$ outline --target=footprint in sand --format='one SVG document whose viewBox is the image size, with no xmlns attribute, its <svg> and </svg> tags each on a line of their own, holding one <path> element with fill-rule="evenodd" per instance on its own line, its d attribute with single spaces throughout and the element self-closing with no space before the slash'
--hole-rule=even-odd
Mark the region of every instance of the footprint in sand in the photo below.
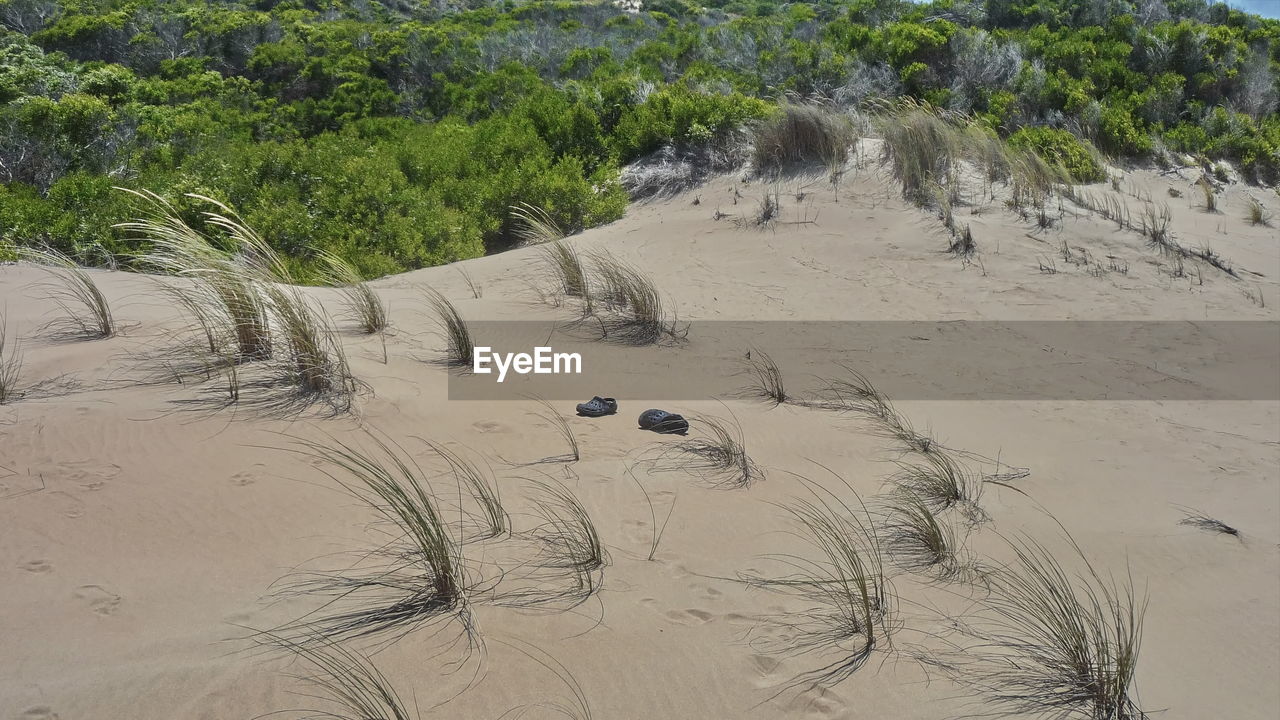
<svg viewBox="0 0 1280 720">
<path fill-rule="evenodd" d="M 778 668 L 781 664 L 781 660 L 769 655 L 759 654 L 754 654 L 750 656 L 750 660 L 753 667 L 761 676 L 767 677 L 772 675 Z"/>
<path fill-rule="evenodd" d="M 63 491 L 56 491 L 49 493 L 49 497 L 54 498 L 58 507 L 58 511 L 65 517 L 72 519 L 77 519 L 83 517 L 85 513 L 84 504 L 75 496 Z"/>
<path fill-rule="evenodd" d="M 477 432 L 484 433 L 508 432 L 508 428 L 504 424 L 492 421 L 480 421 L 473 424 L 472 426 Z"/>
<path fill-rule="evenodd" d="M 669 621 L 675 624 L 686 626 L 692 626 L 701 625 L 713 621 L 716 617 L 713 613 L 694 608 L 681 610 L 675 609 L 663 611 L 658 600 L 654 598 L 642 598 L 639 603 L 660 614 Z"/>
<path fill-rule="evenodd" d="M 232 475 L 230 480 L 232 484 L 241 487 L 250 485 L 256 482 L 256 478 L 253 473 L 246 471 L 241 471 Z"/>
<path fill-rule="evenodd" d="M 47 706 L 38 706 L 29 708 L 22 713 L 19 720 L 59 720 L 60 716 Z"/>
<path fill-rule="evenodd" d="M 52 571 L 53 565 L 42 559 L 35 559 L 19 564 L 19 568 L 28 572 L 38 574 L 48 573 Z"/>
<path fill-rule="evenodd" d="M 85 602 L 94 613 L 101 616 L 110 616 L 116 612 L 121 602 L 120 596 L 98 585 L 85 585 L 78 587 L 74 594 L 75 599 Z"/>
</svg>

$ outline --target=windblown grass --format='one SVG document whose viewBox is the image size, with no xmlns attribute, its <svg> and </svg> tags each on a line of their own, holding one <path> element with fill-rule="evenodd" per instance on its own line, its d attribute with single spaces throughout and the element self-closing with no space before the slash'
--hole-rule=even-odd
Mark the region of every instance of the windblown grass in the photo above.
<svg viewBox="0 0 1280 720">
<path fill-rule="evenodd" d="M 745 488 L 765 477 L 764 471 L 748 456 L 742 430 L 736 419 L 727 421 L 714 417 L 706 416 L 692 419 L 691 425 L 697 430 L 697 435 L 665 446 L 661 454 L 653 462 L 658 470 L 690 472 L 703 478 L 713 486 L 723 488 Z"/>
<path fill-rule="evenodd" d="M 35 249 L 24 248 L 19 251 L 20 258 L 39 265 L 54 276 L 56 284 L 50 287 L 50 295 L 66 316 L 49 326 L 51 330 L 69 335 L 92 339 L 109 338 L 118 331 L 109 304 L 89 272 L 79 266 L 69 257 L 54 248 Z"/>
<path fill-rule="evenodd" d="M 20 396 L 18 385 L 22 373 L 23 357 L 20 346 L 10 341 L 8 337 L 7 317 L 4 313 L 0 313 L 0 405 L 17 400 Z"/>
<path fill-rule="evenodd" d="M 769 624 L 783 631 L 779 637 L 753 642 L 761 651 L 773 653 L 837 655 L 836 660 L 800 675 L 787 686 L 791 688 L 815 685 L 826 687 L 842 682 L 862 667 L 876 649 L 889 646 L 893 627 L 889 620 L 894 600 L 891 586 L 884 573 L 881 548 L 872 518 L 863 506 L 857 512 L 847 503 L 826 490 L 810 487 L 812 499 L 801 499 L 785 508 L 796 526 L 797 534 L 816 552 L 817 560 L 793 554 L 773 557 L 789 571 L 777 578 L 743 577 L 748 584 L 796 596 L 810 603 L 809 610 L 766 619 Z"/>
<path fill-rule="evenodd" d="M 920 459 L 913 462 L 899 462 L 899 471 L 892 479 L 898 489 L 915 497 L 935 511 L 941 511 L 963 503 L 975 508 L 981 492 L 981 479 L 973 475 L 939 448 L 932 448 L 927 452 L 920 453 Z"/>
<path fill-rule="evenodd" d="M 323 703 L 324 707 L 297 711 L 309 718 L 323 718 L 327 720 L 416 720 L 419 716 L 399 695 L 386 676 L 366 656 L 320 636 L 308 638 L 309 642 L 298 642 L 268 634 L 266 641 L 292 653 L 309 667 L 310 672 L 294 677 L 312 688 L 303 697 Z"/>
<path fill-rule="evenodd" d="M 911 492 L 905 491 L 892 494 L 886 504 L 886 516 L 880 527 L 889 555 L 903 567 L 913 571 L 931 571 L 943 578 L 954 577 L 962 571 L 962 564 L 958 557 L 959 546 L 953 528 L 936 514 L 929 505 Z"/>
<path fill-rule="evenodd" d="M 776 406 L 787 402 L 790 398 L 785 386 L 781 372 L 777 365 L 767 353 L 757 349 L 748 352 L 745 361 L 745 373 L 751 383 L 745 391 L 747 395 L 772 401 Z"/>
<path fill-rule="evenodd" d="M 843 166 L 848 158 L 850 146 L 856 141 L 856 134 L 849 118 L 831 107 L 810 103 L 783 103 L 777 114 L 757 125 L 754 134 L 754 162 L 757 172 L 781 170 L 789 166 L 817 163 L 829 168 Z"/>
<path fill-rule="evenodd" d="M 629 467 L 627 473 L 640 490 L 650 511 L 651 519 L 651 541 L 649 550 L 646 560 L 653 561 L 665 530 L 674 511 L 675 503 L 674 496 L 666 517 L 660 526 L 657 522 L 657 516 L 652 499 L 648 491 Z"/>
<path fill-rule="evenodd" d="M 1215 188 L 1212 184 L 1203 174 L 1197 181 L 1197 187 L 1201 194 L 1203 211 L 1207 213 L 1217 213 L 1217 200 Z"/>
<path fill-rule="evenodd" d="M 901 184 L 903 197 L 919 204 L 927 204 L 933 197 L 931 186 L 952 187 L 954 179 L 954 166 L 961 153 L 962 145 L 958 130 L 929 105 L 911 102 L 900 104 L 898 108 L 885 114 L 881 124 L 881 132 L 884 143 L 882 160 L 891 165 L 893 179 Z"/>
<path fill-rule="evenodd" d="M 478 528 L 470 539 L 494 539 L 509 535 L 511 531 L 511 519 L 503 503 L 498 483 L 489 468 L 484 469 L 461 454 L 443 445 L 428 441 L 427 444 L 448 466 L 459 486 L 470 494 L 478 510 L 476 524 Z"/>
<path fill-rule="evenodd" d="M 884 422 L 896 415 L 888 397 L 875 388 L 865 375 L 850 367 L 844 365 L 848 378 L 828 381 L 827 386 L 820 393 L 816 405 L 823 408 L 846 412 L 852 412 L 870 419 Z"/>
<path fill-rule="evenodd" d="M 569 587 L 546 590 L 546 599 L 569 598 L 571 606 L 584 602 L 603 586 L 603 570 L 611 562 L 589 513 L 572 492 L 560 484 L 548 481 L 533 481 L 532 500 L 535 512 L 542 522 L 529 533 L 539 547 L 539 554 L 536 564 L 541 570 L 549 571 L 560 577 L 568 576 Z"/>
<path fill-rule="evenodd" d="M 648 275 L 606 253 L 592 255 L 590 279 L 591 304 L 604 339 L 631 345 L 647 345 L 666 341 L 675 343 L 684 339 L 687 329 L 668 313 L 656 284 Z"/>
<path fill-rule="evenodd" d="M 1250 197 L 1247 213 L 1245 218 L 1252 226 L 1271 226 L 1271 215 L 1260 202 L 1256 198 Z"/>
<path fill-rule="evenodd" d="M 424 294 L 428 305 L 436 316 L 436 320 L 444 334 L 447 345 L 444 359 L 449 365 L 460 366 L 469 366 L 473 363 L 474 343 L 469 327 L 451 301 L 434 289 L 427 289 Z"/>
<path fill-rule="evenodd" d="M 1187 508 L 1182 508 L 1184 515 L 1183 519 L 1178 524 L 1194 527 L 1209 532 L 1230 535 L 1238 538 L 1242 535 L 1238 529 L 1208 515 L 1200 511 Z"/>
<path fill-rule="evenodd" d="M 470 628 L 468 605 L 469 588 L 460 541 L 456 540 L 421 469 L 403 451 L 375 438 L 369 438 L 376 449 L 372 452 L 332 439 L 322 442 L 297 440 L 294 452 L 319 463 L 322 472 L 377 514 L 385 522 L 387 539 L 362 553 L 359 561 L 330 572 L 304 572 L 288 577 L 278 595 L 318 595 L 329 599 L 317 610 L 276 632 L 283 637 L 318 635 L 331 640 L 365 637 L 392 631 L 404 633 L 425 622 L 448 617 L 462 618 L 464 628 Z"/>
<path fill-rule="evenodd" d="M 983 714 L 996 717 L 1104 718 L 1108 720 L 1135 720 L 1145 717 L 1133 694 L 1146 601 L 1136 598 L 1131 580 L 1122 586 L 1102 578 L 1073 542 L 1073 548 L 1084 563 L 1084 572 L 1070 574 L 1046 548 L 1032 540 L 1009 541 L 1017 558 L 1006 568 L 988 575 L 992 592 L 980 601 L 983 617 L 969 629 L 977 644 L 966 649 L 958 674 L 992 708 Z"/>
<path fill-rule="evenodd" d="M 553 241 L 542 249 L 543 256 L 555 278 L 555 285 L 565 296 L 584 300 L 587 304 L 586 313 L 590 312 L 590 296 L 587 272 L 579 255 L 571 245 L 564 241 Z"/>
<path fill-rule="evenodd" d="M 531 644 L 511 638 L 507 640 L 495 639 L 494 642 L 517 650 L 556 676 L 571 694 L 572 700 L 560 700 L 544 701 L 514 708 L 500 716 L 497 720 L 520 720 L 537 711 L 542 711 L 567 720 L 591 720 L 592 714 L 586 692 L 578 681 L 565 665 L 544 651 Z"/>
<path fill-rule="evenodd" d="M 328 284 L 339 289 L 349 313 L 364 334 L 374 334 L 386 332 L 389 326 L 387 307 L 375 291 L 361 276 L 354 266 L 339 256 L 329 253 L 321 253 L 320 258 L 325 268 L 324 277 Z"/>
<path fill-rule="evenodd" d="M 1159 208 L 1152 202 L 1146 202 L 1139 217 L 1140 225 L 1140 232 L 1147 240 L 1148 246 L 1165 254 L 1184 255 L 1184 251 L 1173 239 L 1170 233 L 1170 227 L 1172 220 L 1172 215 L 1168 206 L 1164 204 Z"/>
<path fill-rule="evenodd" d="M 340 409 L 348 408 L 357 386 L 341 344 L 326 317 L 294 287 L 271 285 L 266 287 L 265 292 L 270 301 L 270 308 L 277 321 L 285 357 L 277 359 L 286 364 L 286 372 L 303 395 L 325 395 L 336 400 Z"/>
<path fill-rule="evenodd" d="M 552 424 L 564 440 L 568 447 L 568 452 L 561 456 L 550 458 L 551 461 L 577 462 L 581 457 L 579 443 L 567 419 L 549 402 L 541 398 L 535 398 L 542 409 L 536 415 Z"/>
<path fill-rule="evenodd" d="M 510 208 L 514 229 L 514 235 L 522 245 L 544 244 L 562 239 L 566 234 L 555 222 L 553 218 L 544 209 L 525 203 L 520 203 Z"/>
</svg>

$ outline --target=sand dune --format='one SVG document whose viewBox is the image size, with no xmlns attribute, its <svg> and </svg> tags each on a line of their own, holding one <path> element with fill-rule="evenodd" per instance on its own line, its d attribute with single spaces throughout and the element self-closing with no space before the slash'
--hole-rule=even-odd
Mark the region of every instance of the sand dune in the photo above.
<svg viewBox="0 0 1280 720">
<path fill-rule="evenodd" d="M 226 407 L 214 381 L 165 379 L 154 358 L 187 323 L 150 276 L 93 270 L 123 330 L 114 338 L 89 341 L 53 340 L 42 329 L 59 311 L 40 288 L 46 273 L 26 263 L 0 267 L 0 305 L 24 353 L 23 398 L 0 406 L 0 716 L 17 718 L 245 718 L 316 705 L 292 674 L 304 669 L 244 639 L 315 610 L 315 597 L 268 601 L 273 584 L 294 569 L 319 567 L 330 554 L 373 547 L 372 515 L 308 458 L 282 450 L 297 440 L 368 444 L 368 429 L 404 448 L 450 498 L 459 490 L 423 439 L 442 444 L 491 467 L 518 529 L 532 527 L 529 481 L 561 482 L 588 510 L 609 556 L 601 588 L 571 610 L 502 607 L 478 597 L 470 608 L 482 647 L 459 648 L 456 623 L 429 623 L 388 644 L 385 637 L 356 642 L 422 717 L 492 718 L 535 703 L 527 717 L 558 717 L 550 703 L 571 704 L 575 682 L 596 718 L 936 718 L 990 710 L 919 655 L 945 651 L 956 622 L 975 610 L 975 590 L 889 565 L 898 629 L 864 666 L 830 687 L 791 684 L 840 654 L 786 652 L 787 637 L 769 618 L 799 616 L 810 604 L 743 579 L 782 573 L 774 555 L 814 556 L 779 507 L 807 493 L 805 479 L 852 497 L 833 473 L 872 505 L 910 454 L 854 415 L 745 397 L 625 398 L 616 417 L 568 419 L 582 451 L 578 462 L 543 461 L 565 453 L 564 440 L 516 382 L 507 400 L 449 400 L 449 370 L 435 362 L 443 343 L 421 297 L 425 287 L 441 291 L 469 321 L 568 320 L 574 310 L 542 302 L 531 288 L 547 283 L 538 247 L 377 280 L 394 326 L 384 341 L 352 330 L 333 290 L 306 290 L 336 317 L 353 375 L 364 384 L 352 413 L 266 414 L 249 401 Z M 1193 173 L 1126 172 L 1120 185 L 1087 188 L 1139 210 L 1139 196 L 1167 202 L 1181 246 L 1212 249 L 1230 262 L 1233 275 L 1193 258 L 1180 270 L 1133 233 L 1066 201 L 1054 226 L 1040 231 L 994 201 L 955 210 L 979 246 L 968 262 L 946 253 L 947 235 L 933 215 L 906 204 L 881 170 L 867 160 L 835 191 L 823 177 L 764 183 L 726 177 L 671 199 L 633 206 L 624 220 L 570 238 L 580 252 L 605 251 L 650 275 L 683 321 L 695 323 L 686 344 L 661 349 L 679 374 L 681 354 L 698 352 L 697 323 L 714 321 L 990 320 L 1275 321 L 1280 301 L 1280 235 L 1243 221 L 1248 196 L 1260 190 L 1233 184 L 1212 215 L 1192 205 Z M 1169 718 L 1271 718 L 1280 700 L 1274 680 L 1280 661 L 1280 401 L 1264 392 L 1256 399 L 1161 402 L 1145 400 L 899 400 L 897 411 L 987 475 L 1025 467 L 1025 476 L 981 488 L 982 523 L 958 523 L 972 555 L 992 567 L 1012 557 L 1002 537 L 1035 537 L 1077 572 L 1058 522 L 1104 574 L 1129 577 L 1148 602 L 1136 687 L 1143 707 Z M 737 420 L 748 453 L 765 476 L 747 487 L 728 490 L 691 471 L 665 471 L 649 461 L 681 439 L 638 431 L 634 417 L 650 407 Z M 1242 530 L 1238 538 L 1183 525 L 1181 506 L 1200 510 Z M 768 228 L 739 223 L 769 191 L 780 199 L 782 217 Z M 797 397 L 820 387 L 819 380 L 779 362 Z M 573 681 L 564 682 L 525 642 L 562 663 Z M 654 527 L 669 517 L 651 561 Z M 573 402 L 554 400 L 556 410 L 571 417 Z M 503 557 L 497 544 L 474 559 Z M 476 298 L 460 268 L 482 289 Z"/>
</svg>

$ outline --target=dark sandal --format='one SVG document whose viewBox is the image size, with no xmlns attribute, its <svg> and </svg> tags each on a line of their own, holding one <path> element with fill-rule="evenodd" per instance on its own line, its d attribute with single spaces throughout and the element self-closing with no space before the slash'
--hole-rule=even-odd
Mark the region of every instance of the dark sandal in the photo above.
<svg viewBox="0 0 1280 720">
<path fill-rule="evenodd" d="M 597 417 L 616 413 L 618 405 L 614 398 L 603 398 L 596 395 L 590 401 L 576 405 L 577 413 L 582 416 Z"/>
<path fill-rule="evenodd" d="M 638 421 L 640 428 L 663 434 L 686 434 L 689 427 L 689 422 L 680 415 L 656 409 L 649 409 L 641 414 Z"/>
</svg>

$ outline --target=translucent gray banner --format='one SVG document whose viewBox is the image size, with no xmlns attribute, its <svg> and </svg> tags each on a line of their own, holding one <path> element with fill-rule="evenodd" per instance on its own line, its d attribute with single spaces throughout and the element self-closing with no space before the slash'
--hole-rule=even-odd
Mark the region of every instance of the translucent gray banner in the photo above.
<svg viewBox="0 0 1280 720">
<path fill-rule="evenodd" d="M 551 400 L 585 400 L 595 395 L 648 400 L 700 400 L 749 394 L 754 372 L 767 357 L 776 365 L 788 392 L 803 399 L 856 370 L 893 400 L 1237 400 L 1280 401 L 1280 321 L 1172 321 L 736 322 L 706 321 L 689 324 L 684 340 L 640 347 L 612 341 L 589 321 L 575 323 L 529 322 L 470 322 L 475 345 L 491 349 L 480 354 L 487 373 L 469 367 L 453 369 L 449 383 L 450 400 L 512 400 L 535 396 Z M 502 378 L 501 365 L 507 354 L 530 354 L 527 365 L 513 355 Z M 542 347 L 541 369 L 563 372 L 534 372 L 538 347 Z M 576 353 L 580 372 L 572 372 Z"/>
</svg>

